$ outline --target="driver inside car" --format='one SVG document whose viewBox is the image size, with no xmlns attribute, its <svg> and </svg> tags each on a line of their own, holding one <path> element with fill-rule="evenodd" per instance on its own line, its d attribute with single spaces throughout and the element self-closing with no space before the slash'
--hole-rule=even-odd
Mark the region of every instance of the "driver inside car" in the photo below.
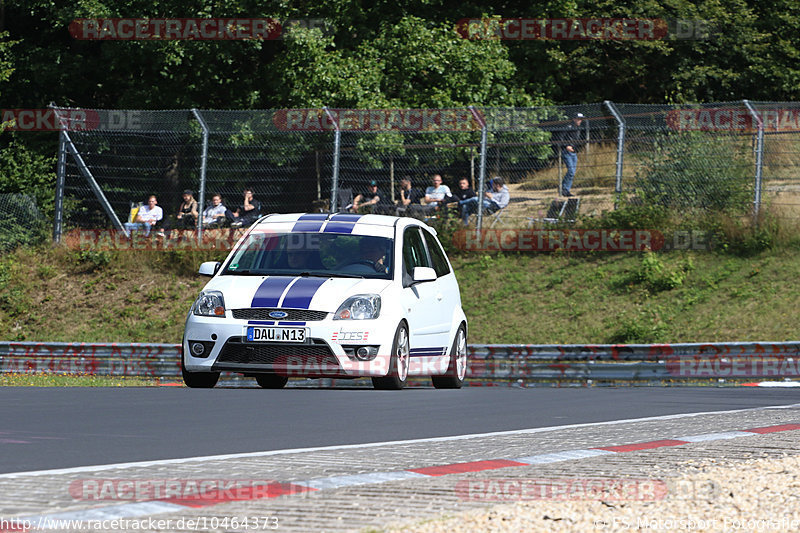
<svg viewBox="0 0 800 533">
<path fill-rule="evenodd" d="M 376 272 L 388 272 L 388 269 L 384 262 L 385 258 L 385 248 L 380 239 L 374 239 L 366 237 L 359 240 L 359 248 L 360 256 L 362 261 L 371 263 Z"/>
</svg>

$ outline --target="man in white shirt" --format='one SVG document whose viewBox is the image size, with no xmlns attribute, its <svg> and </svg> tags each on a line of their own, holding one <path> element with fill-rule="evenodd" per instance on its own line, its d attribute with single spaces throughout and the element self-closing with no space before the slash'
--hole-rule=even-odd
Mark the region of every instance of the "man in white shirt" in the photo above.
<svg viewBox="0 0 800 533">
<path fill-rule="evenodd" d="M 425 201 L 428 206 L 434 207 L 446 197 L 451 195 L 451 191 L 448 186 L 442 184 L 442 177 L 438 174 L 433 176 L 432 181 L 432 186 L 427 187 L 425 193 Z"/>
<path fill-rule="evenodd" d="M 222 226 L 225 220 L 226 207 L 222 203 L 221 196 L 215 193 L 212 197 L 212 205 L 207 208 L 203 211 L 203 226 L 206 227 L 212 226 L 217 227 Z"/>
<path fill-rule="evenodd" d="M 134 222 L 125 223 L 125 227 L 129 232 L 137 230 L 143 229 L 145 236 L 149 236 L 152 227 L 160 221 L 163 217 L 163 211 L 161 207 L 157 205 L 157 199 L 155 195 L 151 195 L 148 199 L 148 204 L 139 208 L 137 215 Z"/>
</svg>

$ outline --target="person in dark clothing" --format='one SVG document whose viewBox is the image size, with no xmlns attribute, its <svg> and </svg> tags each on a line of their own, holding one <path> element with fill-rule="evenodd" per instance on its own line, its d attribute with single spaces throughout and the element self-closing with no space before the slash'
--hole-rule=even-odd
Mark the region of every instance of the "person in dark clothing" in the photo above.
<svg viewBox="0 0 800 533">
<path fill-rule="evenodd" d="M 198 215 L 199 215 L 198 204 L 193 195 L 193 191 L 188 189 L 183 192 L 183 201 L 179 207 L 176 217 L 179 227 L 190 229 L 195 227 Z"/>
<path fill-rule="evenodd" d="M 377 181 L 372 180 L 369 185 L 367 191 L 356 196 L 353 202 L 353 212 L 358 213 L 370 213 L 381 214 L 387 212 L 391 212 L 395 207 L 387 197 L 379 191 Z"/>
<path fill-rule="evenodd" d="M 420 206 L 420 200 L 424 197 L 424 193 L 420 189 L 412 187 L 412 181 L 410 176 L 405 176 L 400 180 L 399 198 L 397 202 L 397 215 L 412 214 L 415 212 L 415 206 Z"/>
<path fill-rule="evenodd" d="M 571 189 L 577 166 L 577 152 L 583 141 L 581 139 L 581 124 L 584 117 L 583 113 L 576 113 L 571 122 L 563 129 L 557 132 L 556 138 L 560 146 L 562 159 L 567 169 L 561 184 L 561 191 L 564 196 L 568 197 L 575 196 L 571 193 Z"/>
<path fill-rule="evenodd" d="M 243 191 L 243 201 L 234 212 L 227 210 L 225 214 L 232 227 L 245 227 L 249 226 L 261 216 L 261 205 L 260 201 L 254 199 L 252 189 L 248 188 Z"/>
<path fill-rule="evenodd" d="M 470 186 L 469 178 L 463 177 L 458 181 L 459 187 L 450 195 L 445 197 L 445 198 L 441 203 L 445 214 L 447 213 L 450 206 L 450 204 L 455 204 L 460 210 L 460 206 L 459 202 L 471 198 L 476 197 L 476 194 Z"/>
</svg>

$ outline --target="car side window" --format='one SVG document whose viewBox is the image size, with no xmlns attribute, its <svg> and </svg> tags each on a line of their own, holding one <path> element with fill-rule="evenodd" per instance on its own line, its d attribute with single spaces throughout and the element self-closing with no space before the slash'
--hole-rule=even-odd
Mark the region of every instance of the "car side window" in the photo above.
<svg viewBox="0 0 800 533">
<path fill-rule="evenodd" d="M 413 269 L 418 266 L 429 267 L 427 255 L 422 237 L 418 228 L 414 227 L 409 227 L 404 232 L 403 247 L 402 251 L 403 259 L 403 282 L 404 286 L 410 284 L 412 279 Z"/>
<path fill-rule="evenodd" d="M 438 277 L 441 277 L 450 273 L 450 269 L 446 257 L 443 252 L 439 243 L 433 235 L 426 231 L 422 231 L 430 254 L 434 269 Z"/>
</svg>

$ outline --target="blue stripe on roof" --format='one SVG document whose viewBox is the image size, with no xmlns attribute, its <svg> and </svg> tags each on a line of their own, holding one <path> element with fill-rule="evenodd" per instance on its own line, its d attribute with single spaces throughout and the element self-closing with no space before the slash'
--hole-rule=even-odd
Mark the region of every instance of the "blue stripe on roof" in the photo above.
<svg viewBox="0 0 800 533">
<path fill-rule="evenodd" d="M 323 279 L 319 278 L 300 278 L 290 289 L 287 293 L 282 303 L 281 307 L 286 308 L 309 309 L 308 308 L 313 297 L 321 285 L 326 282 L 328 278 Z"/>
<path fill-rule="evenodd" d="M 324 230 L 323 233 L 333 233 L 348 234 L 352 233 L 355 224 L 351 222 L 331 222 L 329 221 Z"/>
<path fill-rule="evenodd" d="M 291 231 L 294 232 L 318 232 L 328 217 L 328 215 L 323 213 L 313 213 L 311 214 L 307 214 L 300 216 Z"/>
<path fill-rule="evenodd" d="M 333 215 L 330 219 L 332 221 L 345 221 L 354 223 L 358 221 L 363 215 L 352 213 L 338 213 Z"/>
<path fill-rule="evenodd" d="M 282 276 L 270 276 L 263 281 L 256 291 L 252 300 L 251 307 L 277 307 L 281 296 L 285 290 L 295 278 Z"/>
</svg>

